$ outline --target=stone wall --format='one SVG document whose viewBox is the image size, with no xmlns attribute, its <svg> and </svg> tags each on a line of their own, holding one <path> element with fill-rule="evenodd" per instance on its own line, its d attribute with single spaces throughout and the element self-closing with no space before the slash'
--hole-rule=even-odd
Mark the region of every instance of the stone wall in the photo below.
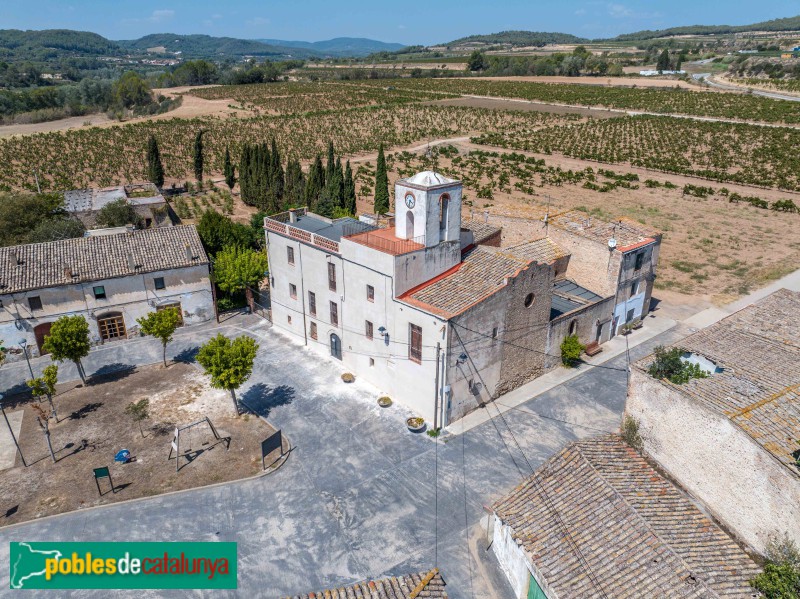
<svg viewBox="0 0 800 599">
<path fill-rule="evenodd" d="M 564 339 L 569 333 L 571 324 L 575 322 L 575 333 L 584 346 L 591 342 L 596 341 L 603 343 L 609 340 L 612 335 L 612 325 L 613 296 L 577 309 L 562 315 L 550 322 L 547 346 L 547 358 L 546 367 L 551 368 L 560 365 L 560 346 Z M 598 324 L 602 326 L 598 338 Z"/>
<path fill-rule="evenodd" d="M 633 367 L 631 375 L 631 384 L 625 412 L 639 420 L 646 451 L 692 494 L 699 499 L 724 523 L 742 539 L 758 551 L 763 552 L 770 534 L 788 532 L 791 538 L 800 544 L 800 475 L 791 472 L 725 416 L 704 407 L 677 389 L 655 380 L 639 368 Z"/>
</svg>

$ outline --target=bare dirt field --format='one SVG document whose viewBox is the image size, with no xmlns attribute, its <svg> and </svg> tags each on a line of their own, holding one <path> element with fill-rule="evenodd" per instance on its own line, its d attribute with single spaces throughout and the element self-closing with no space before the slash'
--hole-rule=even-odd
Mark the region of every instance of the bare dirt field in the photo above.
<svg viewBox="0 0 800 599">
<path fill-rule="evenodd" d="M 192 365 L 176 362 L 166 369 L 159 365 L 121 372 L 83 387 L 63 386 L 54 400 L 61 422 L 50 421 L 51 439 L 57 462 L 51 461 L 44 438 L 29 399 L 14 407 L 12 398 L 6 399 L 6 410 L 24 409 L 19 441 L 30 467 L 24 468 L 18 457 L 14 468 L 0 472 L 0 526 L 83 508 L 248 477 L 261 472 L 260 445 L 274 430 L 261 419 L 248 414 L 235 418 L 232 401 L 228 392 L 210 388 L 207 377 Z M 181 471 L 176 472 L 175 459 L 168 459 L 175 426 L 191 423 L 208 416 L 221 436 L 231 435 L 230 448 L 215 438 L 206 425 L 195 427 L 181 437 Z M 143 423 L 145 438 L 124 410 L 127 405 L 143 398 L 150 399 L 150 418 Z M 108 479 L 100 480 L 102 496 L 98 495 L 92 469 L 108 465 L 117 492 L 111 493 Z M 114 454 L 126 448 L 137 459 L 129 463 L 114 463 Z"/>
</svg>

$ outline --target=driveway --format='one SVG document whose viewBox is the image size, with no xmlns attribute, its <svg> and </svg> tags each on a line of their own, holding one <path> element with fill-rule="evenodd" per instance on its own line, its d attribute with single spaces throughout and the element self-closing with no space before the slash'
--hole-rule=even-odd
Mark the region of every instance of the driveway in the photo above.
<svg viewBox="0 0 800 599">
<path fill-rule="evenodd" d="M 440 567 L 452 598 L 493 597 L 511 599 L 513 595 L 495 561 L 479 522 L 488 506 L 571 440 L 617 429 L 625 398 L 625 356 L 620 356 L 500 415 L 494 406 L 487 407 L 493 418 L 461 435 L 435 442 L 427 436 L 410 434 L 403 424 L 408 412 L 397 405 L 382 410 L 375 402 L 379 391 L 360 381 L 348 386 L 340 381 L 341 365 L 321 358 L 267 328 L 255 317 L 242 317 L 220 327 L 195 328 L 177 339 L 171 351 L 188 357 L 197 344 L 219 331 L 231 336 L 248 332 L 261 343 L 252 378 L 242 390 L 241 398 L 289 436 L 295 448 L 283 468 L 268 477 L 57 516 L 0 530 L 0 563 L 8 564 L 8 541 L 96 540 L 139 541 L 218 540 L 238 542 L 239 590 L 227 596 L 275 597 L 343 585 L 363 579 Z M 103 363 L 139 363 L 159 361 L 159 346 L 143 339 L 89 356 L 86 372 L 94 372 Z M 631 350 L 633 360 L 646 354 L 656 343 L 667 343 L 678 336 L 673 329 Z M 188 592 L 118 591 L 117 596 L 155 597 L 186 596 Z M 108 591 L 62 591 L 62 596 L 108 596 Z M 0 369 L 0 389 L 16 377 L 5 368 Z M 0 586 L 8 589 L 8 567 L 3 565 Z"/>
</svg>

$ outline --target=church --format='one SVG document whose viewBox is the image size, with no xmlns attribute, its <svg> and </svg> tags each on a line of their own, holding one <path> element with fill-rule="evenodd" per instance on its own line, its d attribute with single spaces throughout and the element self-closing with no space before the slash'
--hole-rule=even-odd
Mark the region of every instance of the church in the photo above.
<svg viewBox="0 0 800 599">
<path fill-rule="evenodd" d="M 559 363 L 559 346 L 565 335 L 575 334 L 600 344 L 614 334 L 618 325 L 614 314 L 619 292 L 597 294 L 569 278 L 570 253 L 546 235 L 514 247 L 492 247 L 485 223 L 462 222 L 462 183 L 429 170 L 396 182 L 394 217 L 386 229 L 352 218 L 329 219 L 300 208 L 265 218 L 266 240 L 269 260 L 272 325 L 293 336 L 313 350 L 341 361 L 346 369 L 377 387 L 384 394 L 417 412 L 433 428 L 444 427 L 478 407 L 536 377 Z M 603 247 L 604 256 L 617 250 Z M 542 224 L 532 222 L 532 234 Z M 647 312 L 642 302 L 639 317 Z"/>
</svg>

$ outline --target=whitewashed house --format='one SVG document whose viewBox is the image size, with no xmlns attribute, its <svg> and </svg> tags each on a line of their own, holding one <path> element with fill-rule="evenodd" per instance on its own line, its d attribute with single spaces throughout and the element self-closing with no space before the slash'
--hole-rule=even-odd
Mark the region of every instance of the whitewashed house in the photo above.
<svg viewBox="0 0 800 599">
<path fill-rule="evenodd" d="M 63 315 L 82 315 L 88 321 L 93 342 L 99 344 L 136 335 L 138 331 L 137 319 L 151 311 L 172 307 L 178 308 L 185 324 L 199 323 L 215 316 L 209 273 L 209 262 L 195 227 L 189 225 L 141 230 L 114 229 L 98 231 L 82 238 L 0 248 L 0 338 L 11 349 L 26 343 L 32 355 L 38 355 L 53 322 Z M 8 359 L 18 357 L 12 352 Z"/>
</svg>

